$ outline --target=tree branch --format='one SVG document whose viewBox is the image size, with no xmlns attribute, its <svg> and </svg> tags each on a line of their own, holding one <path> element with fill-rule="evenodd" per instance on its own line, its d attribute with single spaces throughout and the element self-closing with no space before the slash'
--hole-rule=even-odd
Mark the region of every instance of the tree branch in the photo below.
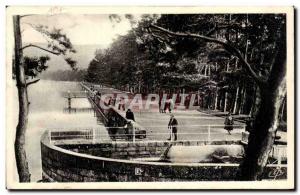
<svg viewBox="0 0 300 195">
<path fill-rule="evenodd" d="M 226 29 L 232 30 L 236 31 L 238 28 L 238 26 L 234 24 L 232 25 L 224 25 L 218 26 L 217 24 L 205 34 L 205 36 L 209 36 L 218 31 Z M 241 27 L 240 29 L 242 29 Z"/>
<path fill-rule="evenodd" d="M 194 38 L 203 40 L 203 41 L 215 43 L 223 46 L 225 50 L 239 58 L 242 63 L 246 69 L 250 72 L 250 76 L 259 84 L 261 84 L 265 82 L 261 77 L 257 75 L 255 71 L 253 70 L 251 66 L 245 59 L 240 51 L 235 47 L 230 44 L 230 43 L 219 40 L 218 39 L 202 35 L 189 33 L 174 32 L 158 26 L 153 24 L 152 23 L 149 27 L 154 29 L 168 34 L 173 36 L 189 38 Z"/>
<path fill-rule="evenodd" d="M 156 35 L 153 33 L 151 33 L 152 36 L 158 39 L 159 42 L 164 42 L 165 39 L 160 36 Z"/>
<path fill-rule="evenodd" d="M 44 33 L 42 33 L 36 29 L 38 28 L 32 24 L 27 22 L 23 22 L 22 24 L 25 24 L 29 26 L 34 30 L 42 35 L 46 42 L 47 41 L 48 43 L 52 43 L 51 42 Z"/>
<path fill-rule="evenodd" d="M 217 24 L 215 23 L 214 27 L 207 32 L 206 35 L 207 36 L 209 36 L 213 34 L 217 29 Z"/>
<path fill-rule="evenodd" d="M 32 84 L 36 83 L 41 79 L 36 79 L 36 80 L 29 82 L 26 84 L 27 87 Z"/>
<path fill-rule="evenodd" d="M 59 52 L 55 52 L 44 48 L 33 44 L 28 44 L 30 45 L 27 45 L 21 48 L 21 50 L 23 50 L 29 47 L 35 47 L 47 52 L 48 52 L 55 55 L 60 55 L 60 53 Z"/>
</svg>

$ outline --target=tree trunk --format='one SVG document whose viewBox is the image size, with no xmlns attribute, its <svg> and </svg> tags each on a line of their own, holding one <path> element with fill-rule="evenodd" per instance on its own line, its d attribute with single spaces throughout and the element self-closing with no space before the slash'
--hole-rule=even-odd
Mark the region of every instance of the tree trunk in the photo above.
<svg viewBox="0 0 300 195">
<path fill-rule="evenodd" d="M 22 48 L 22 42 L 20 28 L 20 16 L 14 16 L 13 19 L 14 26 L 15 48 L 15 57 L 16 79 L 17 87 L 18 91 L 19 109 L 19 113 L 18 124 L 16 128 L 15 146 L 15 153 L 17 169 L 19 177 L 19 182 L 30 182 L 30 174 L 27 161 L 25 147 L 25 136 L 27 127 L 28 119 L 28 99 L 25 74 L 23 59 Z"/>
<path fill-rule="evenodd" d="M 217 110 L 218 109 L 218 105 L 219 97 L 218 89 L 216 89 L 215 94 L 215 99 L 214 106 L 214 110 Z"/>
<path fill-rule="evenodd" d="M 141 93 L 141 81 L 139 81 L 138 86 L 138 93 Z"/>
<path fill-rule="evenodd" d="M 226 112 L 227 110 L 228 94 L 228 92 L 225 92 L 224 106 L 224 110 L 222 111 Z"/>
<path fill-rule="evenodd" d="M 256 116 L 258 111 L 259 105 L 260 107 L 261 98 L 260 91 L 259 87 L 256 87 L 255 90 L 255 98 L 253 100 L 252 107 L 249 115 L 252 117 Z"/>
<path fill-rule="evenodd" d="M 282 121 L 283 121 L 283 120 L 284 116 L 283 118 L 285 111 L 284 113 L 286 106 L 286 95 L 282 103 L 281 108 L 279 120 Z"/>
<path fill-rule="evenodd" d="M 269 155 L 272 149 L 275 136 L 279 122 L 279 118 L 280 108 L 284 99 L 286 92 L 286 51 L 285 40 L 280 40 L 283 41 L 279 43 L 278 52 L 275 59 L 270 75 L 268 79 L 265 83 L 259 85 L 260 87 L 261 101 L 259 109 L 254 122 L 253 129 L 250 133 L 248 142 L 248 146 L 246 150 L 245 157 L 243 161 L 240 166 L 240 171 L 239 180 L 260 180 L 263 173 L 264 167 L 266 166 Z"/>
<path fill-rule="evenodd" d="M 228 95 L 228 94 L 227 90 L 225 93 L 224 106 L 224 110 L 222 111 L 226 112 L 227 110 Z M 230 71 L 229 70 L 229 60 L 226 65 L 226 72 Z"/>
<path fill-rule="evenodd" d="M 239 109 L 238 114 L 244 114 L 245 106 L 247 95 L 246 96 L 247 92 L 247 91 L 246 87 L 245 87 L 242 94 L 242 98 L 240 102 L 240 105 Z"/>
<path fill-rule="evenodd" d="M 236 90 L 236 94 L 234 102 L 234 105 L 233 112 L 231 113 L 236 114 L 237 112 L 237 106 L 239 98 L 240 91 L 240 87 L 238 86 Z"/>
<path fill-rule="evenodd" d="M 219 93 L 218 103 L 216 104 L 218 104 L 217 107 L 220 111 L 221 110 L 223 109 L 222 104 L 223 106 L 223 94 L 224 93 L 220 92 Z"/>
</svg>

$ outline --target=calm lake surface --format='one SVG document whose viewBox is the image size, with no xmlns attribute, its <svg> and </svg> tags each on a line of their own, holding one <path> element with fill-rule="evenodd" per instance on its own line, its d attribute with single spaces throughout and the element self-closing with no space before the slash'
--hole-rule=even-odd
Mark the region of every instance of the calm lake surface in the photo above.
<svg viewBox="0 0 300 195">
<path fill-rule="evenodd" d="M 80 86 L 74 82 L 50 81 L 46 80 L 42 80 L 37 83 L 29 87 L 29 93 L 30 109 L 27 133 L 26 136 L 26 149 L 29 166 L 32 177 L 31 178 L 33 182 L 41 179 L 42 170 L 41 164 L 40 138 L 46 129 L 53 129 L 57 130 L 64 129 L 68 129 L 84 127 L 94 127 L 99 126 L 93 112 L 84 112 L 73 114 L 63 112 L 63 108 L 67 108 L 67 100 L 62 95 L 63 92 L 72 91 L 77 91 L 81 90 Z M 72 100 L 72 108 L 90 108 L 91 106 L 86 97 L 81 99 L 76 99 Z M 15 87 L 13 94 L 15 101 L 13 117 L 15 122 L 15 126 L 17 125 L 18 117 L 18 104 L 17 91 Z M 16 171 L 15 170 L 14 177 L 18 178 Z M 15 132 L 15 129 L 11 130 Z"/>
</svg>

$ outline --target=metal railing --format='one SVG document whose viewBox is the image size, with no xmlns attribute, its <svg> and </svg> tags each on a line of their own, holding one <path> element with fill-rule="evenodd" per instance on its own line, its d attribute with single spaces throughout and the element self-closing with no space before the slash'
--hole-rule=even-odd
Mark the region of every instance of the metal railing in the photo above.
<svg viewBox="0 0 300 195">
<path fill-rule="evenodd" d="M 63 112 L 66 113 L 83 113 L 94 112 L 94 109 L 92 108 L 86 107 L 88 108 L 63 108 Z"/>
<path fill-rule="evenodd" d="M 87 95 L 87 91 L 66 91 L 68 92 L 63 92 L 62 95 L 64 97 L 69 98 L 67 97 L 74 98 L 78 98 L 76 97 L 80 98 L 83 97 L 87 97 L 88 93 Z"/>
<path fill-rule="evenodd" d="M 165 126 L 149 126 L 144 128 L 148 129 L 145 134 L 143 130 L 133 127 L 129 132 L 126 126 L 122 127 L 105 127 L 100 128 L 94 127 L 80 128 L 69 130 L 56 129 L 52 130 L 48 130 L 49 136 L 50 141 L 75 140 L 88 140 L 93 143 L 101 141 L 114 141 L 116 140 L 132 142 L 143 141 L 160 141 L 165 140 L 169 137 L 171 137 L 170 141 L 174 141 L 174 134 Z M 241 128 L 241 125 L 234 125 L 234 129 L 229 136 L 227 131 L 223 129 L 224 125 L 193 125 L 189 126 L 177 125 L 178 131 L 177 133 L 178 141 L 209 141 L 207 142 L 215 141 L 223 141 L 238 140 L 242 140 L 242 132 L 244 132 L 244 127 Z M 191 126 L 198 127 L 198 129 L 194 129 L 188 132 L 183 132 L 183 128 L 191 128 Z M 159 132 L 153 132 L 155 128 L 164 129 L 163 131 L 159 130 Z M 115 129 L 115 135 L 109 131 Z M 153 130 L 148 130 L 151 128 Z"/>
</svg>

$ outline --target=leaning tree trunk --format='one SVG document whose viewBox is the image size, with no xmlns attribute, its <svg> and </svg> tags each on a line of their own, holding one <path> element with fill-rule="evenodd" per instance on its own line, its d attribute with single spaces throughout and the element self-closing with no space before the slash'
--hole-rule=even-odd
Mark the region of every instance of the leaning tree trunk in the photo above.
<svg viewBox="0 0 300 195">
<path fill-rule="evenodd" d="M 264 84 L 260 84 L 260 88 L 261 102 L 253 125 L 253 129 L 250 133 L 249 137 L 248 146 L 246 150 L 245 157 L 243 162 L 240 166 L 240 171 L 239 180 L 260 180 L 263 173 L 264 167 L 266 166 L 268 158 L 273 146 L 275 136 L 279 123 L 279 119 L 280 107 L 284 98 L 286 94 L 286 51 L 285 42 L 280 44 L 278 52 L 274 63 L 268 79 Z"/>
<path fill-rule="evenodd" d="M 25 70 L 23 61 L 22 46 L 22 42 L 20 28 L 20 16 L 14 16 L 13 19 L 14 28 L 15 48 L 15 57 L 16 79 L 17 87 L 18 91 L 19 109 L 18 125 L 17 125 L 16 129 L 15 146 L 14 144 L 17 169 L 19 177 L 19 182 L 30 182 L 30 174 L 27 161 L 25 147 L 25 136 L 27 127 L 28 119 L 28 98 L 26 85 Z"/>
<path fill-rule="evenodd" d="M 283 121 L 283 118 L 286 105 L 286 99 L 287 101 L 286 97 L 286 95 L 283 101 L 281 106 L 280 117 L 279 116 L 280 121 Z"/>
<path fill-rule="evenodd" d="M 249 115 L 252 117 L 256 116 L 258 111 L 258 110 L 261 100 L 260 90 L 258 86 L 255 86 L 254 99 L 253 97 L 251 109 Z"/>
</svg>

